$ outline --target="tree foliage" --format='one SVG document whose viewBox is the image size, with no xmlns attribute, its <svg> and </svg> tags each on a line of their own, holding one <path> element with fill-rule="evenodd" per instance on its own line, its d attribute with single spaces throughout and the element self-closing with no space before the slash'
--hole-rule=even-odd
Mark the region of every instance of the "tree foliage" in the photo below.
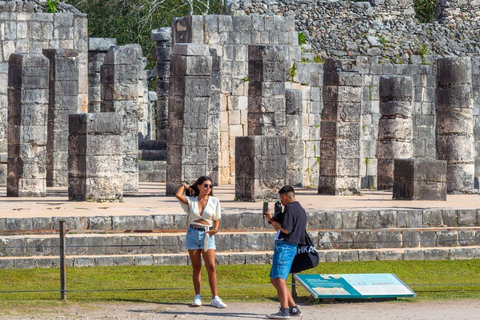
<svg viewBox="0 0 480 320">
<path fill-rule="evenodd" d="M 140 43 L 149 62 L 149 67 L 152 67 L 155 44 L 150 38 L 150 31 L 162 27 L 170 27 L 173 17 L 180 17 L 192 14 L 197 14 L 220 13 L 223 9 L 223 0 L 107 0 L 65 0 L 65 2 L 72 5 L 81 11 L 87 14 L 88 19 L 89 37 L 97 37 L 116 38 L 119 45 L 133 43 Z"/>
<path fill-rule="evenodd" d="M 424 23 L 429 23 L 433 21 L 435 17 L 436 10 L 437 4 L 437 0 L 414 0 L 414 7 L 416 12 L 416 16 L 419 22 Z"/>
</svg>

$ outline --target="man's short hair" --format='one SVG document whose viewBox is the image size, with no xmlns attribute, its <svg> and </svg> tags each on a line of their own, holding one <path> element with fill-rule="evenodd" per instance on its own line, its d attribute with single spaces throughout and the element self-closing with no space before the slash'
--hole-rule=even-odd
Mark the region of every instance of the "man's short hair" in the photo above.
<svg viewBox="0 0 480 320">
<path fill-rule="evenodd" d="M 290 193 L 295 194 L 294 188 L 292 186 L 288 185 L 283 187 L 277 192 L 280 194 Z"/>
</svg>

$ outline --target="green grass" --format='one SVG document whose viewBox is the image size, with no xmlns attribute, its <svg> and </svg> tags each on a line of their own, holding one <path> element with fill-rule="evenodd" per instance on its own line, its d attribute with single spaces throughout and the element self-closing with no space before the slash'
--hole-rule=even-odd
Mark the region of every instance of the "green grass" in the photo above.
<svg viewBox="0 0 480 320">
<path fill-rule="evenodd" d="M 67 292 L 67 301 L 82 303 L 116 301 L 189 303 L 193 292 L 191 281 L 191 268 L 174 266 L 108 267 L 74 268 L 67 269 L 67 290 L 153 289 L 172 288 L 177 289 L 143 291 L 115 292 Z M 401 299 L 403 301 L 440 300 L 451 299 L 480 298 L 480 286 L 469 286 L 465 284 L 480 284 L 480 264 L 478 260 L 462 260 L 460 261 L 388 261 L 324 263 L 306 273 L 394 273 L 417 293 L 417 298 Z M 219 292 L 223 299 L 230 302 L 254 302 L 275 300 L 276 294 L 268 279 L 269 265 L 234 265 L 234 266 L 217 266 Z M 0 270 L 0 291 L 29 290 L 59 290 L 59 269 L 28 269 L 26 270 Z M 14 305 L 20 307 L 24 305 L 33 306 L 58 305 L 59 292 L 48 292 L 46 293 L 0 293 L 0 309 Z M 209 295 L 207 276 L 203 273 L 203 293 Z M 463 284 L 462 286 L 427 286 L 430 284 Z M 298 296 L 307 298 L 309 294 L 301 287 Z M 414 284 L 424 284 L 419 286 Z"/>
</svg>

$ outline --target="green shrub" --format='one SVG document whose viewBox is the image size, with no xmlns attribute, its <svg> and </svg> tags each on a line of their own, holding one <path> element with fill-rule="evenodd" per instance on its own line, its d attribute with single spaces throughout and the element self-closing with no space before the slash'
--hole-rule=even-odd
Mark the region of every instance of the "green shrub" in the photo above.
<svg viewBox="0 0 480 320">
<path fill-rule="evenodd" d="M 437 4 L 437 0 L 414 0 L 414 6 L 416 14 L 416 17 L 420 23 L 429 23 L 433 21 L 435 17 L 436 10 Z"/>
<path fill-rule="evenodd" d="M 301 46 L 307 44 L 307 36 L 303 33 L 299 32 L 298 35 L 298 44 Z"/>
<path fill-rule="evenodd" d="M 52 13 L 56 13 L 57 11 L 57 7 L 59 0 L 49 0 L 46 2 L 47 12 Z"/>
</svg>

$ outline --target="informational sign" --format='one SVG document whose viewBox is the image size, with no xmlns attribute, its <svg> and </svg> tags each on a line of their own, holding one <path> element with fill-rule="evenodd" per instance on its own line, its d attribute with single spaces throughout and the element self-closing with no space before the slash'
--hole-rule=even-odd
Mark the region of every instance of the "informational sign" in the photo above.
<svg viewBox="0 0 480 320">
<path fill-rule="evenodd" d="M 407 297 L 414 297 L 415 293 L 397 277 L 393 274 L 294 274 L 295 279 L 309 291 L 313 297 L 322 299 L 327 298 L 357 299 L 360 298 L 384 298 Z"/>
</svg>

